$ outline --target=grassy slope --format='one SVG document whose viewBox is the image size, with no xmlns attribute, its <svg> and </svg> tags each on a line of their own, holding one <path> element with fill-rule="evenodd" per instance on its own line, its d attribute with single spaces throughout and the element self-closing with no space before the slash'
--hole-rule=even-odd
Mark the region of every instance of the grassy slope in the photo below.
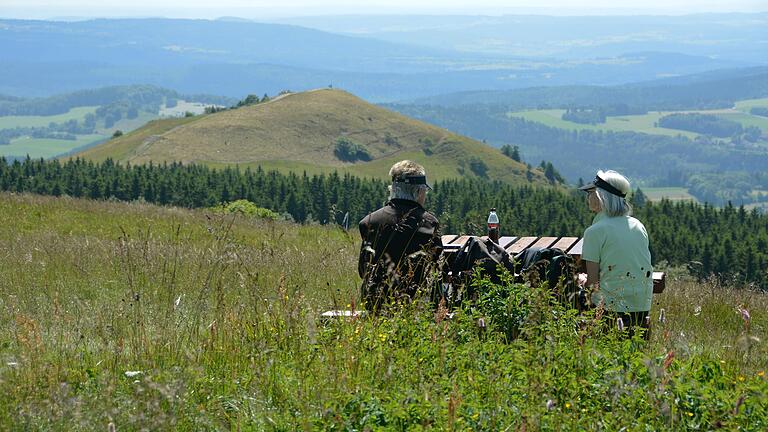
<svg viewBox="0 0 768 432">
<path fill-rule="evenodd" d="M 215 166 L 236 164 L 243 165 L 260 165 L 270 168 L 308 172 L 348 171 L 359 175 L 384 178 L 392 162 L 411 157 L 425 165 L 431 178 L 437 179 L 460 176 L 459 163 L 472 157 L 480 158 L 488 165 L 488 178 L 511 182 L 525 182 L 525 166 L 502 156 L 498 151 L 481 143 L 367 103 L 351 94 L 337 90 L 324 89 L 284 96 L 265 103 L 192 119 L 159 121 L 79 155 L 88 159 L 101 160 L 108 157 L 133 163 L 174 161 L 206 163 Z M 343 136 L 367 147 L 374 160 L 352 164 L 339 161 L 333 153 L 336 139 Z M 425 154 L 425 140 L 431 141 L 432 155 Z M 386 143 L 388 133 L 398 144 Z M 472 175 L 467 165 L 463 175 Z M 541 182 L 541 174 L 535 176 Z"/>
<path fill-rule="evenodd" d="M 768 344 L 750 339 L 768 337 L 768 296 L 670 277 L 665 294 L 654 296 L 653 317 L 665 308 L 666 323 L 654 322 L 652 340 L 645 348 L 616 342 L 609 336 L 577 338 L 573 329 L 558 330 L 558 320 L 546 324 L 553 337 L 530 336 L 507 345 L 493 333 L 477 333 L 473 319 L 460 312 L 452 322 L 436 320 L 433 311 L 409 312 L 386 319 L 343 322 L 323 327 L 316 313 L 331 307 L 348 308 L 355 300 L 359 280 L 356 274 L 357 238 L 334 228 L 206 217 L 205 211 L 0 193 L 0 218 L 15 223 L 0 225 L 0 252 L 5 258 L 0 270 L 0 354 L 0 429 L 99 430 L 112 421 L 119 430 L 281 429 L 410 428 L 509 430 L 604 429 L 658 430 L 709 429 L 718 421 L 727 431 L 743 426 L 757 431 L 765 427 Z M 747 334 L 735 306 L 751 310 L 751 331 Z"/>
</svg>

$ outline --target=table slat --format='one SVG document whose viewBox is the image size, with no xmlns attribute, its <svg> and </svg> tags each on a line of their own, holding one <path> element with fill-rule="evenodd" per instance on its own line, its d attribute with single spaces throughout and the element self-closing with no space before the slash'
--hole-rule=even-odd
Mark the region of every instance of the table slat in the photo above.
<svg viewBox="0 0 768 432">
<path fill-rule="evenodd" d="M 510 236 L 503 236 L 499 238 L 499 242 L 498 243 L 501 247 L 505 249 L 519 238 L 520 237 Z"/>
<path fill-rule="evenodd" d="M 583 238 L 578 240 L 579 241 L 567 251 L 568 254 L 574 256 L 578 256 L 580 259 L 580 257 L 582 253 L 583 242 Z"/>
<path fill-rule="evenodd" d="M 538 237 L 522 237 L 512 244 L 506 248 L 506 251 L 511 254 L 517 254 L 528 248 L 529 246 L 537 241 Z"/>
<path fill-rule="evenodd" d="M 442 235 L 441 238 L 442 244 L 445 245 L 449 244 L 460 236 L 457 235 L 449 234 L 447 235 Z"/>
<path fill-rule="evenodd" d="M 465 235 L 459 237 L 450 243 L 451 246 L 457 246 L 460 248 L 464 246 L 471 236 Z"/>
<path fill-rule="evenodd" d="M 569 248 L 578 242 L 579 238 L 575 237 L 562 237 L 553 245 L 550 247 L 560 249 L 567 252 Z"/>
<path fill-rule="evenodd" d="M 549 247 L 559 239 L 556 237 L 542 237 L 536 242 L 532 245 L 531 244 L 530 248 L 534 247 L 541 248 L 547 248 Z"/>
</svg>

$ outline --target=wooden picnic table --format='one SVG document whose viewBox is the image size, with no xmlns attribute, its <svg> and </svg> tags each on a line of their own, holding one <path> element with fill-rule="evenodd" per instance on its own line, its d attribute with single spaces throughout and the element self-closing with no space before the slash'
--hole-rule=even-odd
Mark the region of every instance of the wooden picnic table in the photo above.
<svg viewBox="0 0 768 432">
<path fill-rule="evenodd" d="M 573 237 L 565 237 L 509 236 L 503 236 L 499 238 L 498 244 L 508 252 L 511 256 L 518 256 L 527 249 L 532 247 L 541 248 L 557 248 L 562 250 L 574 258 L 578 269 L 582 272 L 586 272 L 585 264 L 581 259 L 583 242 L 583 238 Z M 458 252 L 464 246 L 471 236 L 449 234 L 442 236 L 442 243 L 445 252 L 450 253 Z M 665 272 L 653 272 L 653 293 L 660 293 L 664 291 L 665 287 Z M 487 235 L 481 238 L 486 239 Z"/>
</svg>

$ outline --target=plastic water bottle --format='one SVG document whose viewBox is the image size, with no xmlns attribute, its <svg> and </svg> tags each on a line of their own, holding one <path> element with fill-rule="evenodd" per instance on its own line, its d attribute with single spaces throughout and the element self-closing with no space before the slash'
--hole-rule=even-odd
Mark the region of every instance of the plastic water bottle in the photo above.
<svg viewBox="0 0 768 432">
<path fill-rule="evenodd" d="M 498 244 L 499 238 L 499 219 L 496 213 L 496 208 L 491 208 L 488 218 L 487 222 L 488 232 L 488 236 L 491 241 Z"/>
</svg>

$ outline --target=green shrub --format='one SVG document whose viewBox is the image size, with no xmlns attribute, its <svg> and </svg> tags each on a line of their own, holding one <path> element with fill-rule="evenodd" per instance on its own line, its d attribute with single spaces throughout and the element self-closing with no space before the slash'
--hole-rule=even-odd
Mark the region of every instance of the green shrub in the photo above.
<svg viewBox="0 0 768 432">
<path fill-rule="evenodd" d="M 281 217 L 279 214 L 268 209 L 259 207 L 247 200 L 241 199 L 228 203 L 214 209 L 225 213 L 238 213 L 246 216 L 260 219 L 277 220 Z"/>
<path fill-rule="evenodd" d="M 345 137 L 341 137 L 336 140 L 334 149 L 334 153 L 339 160 L 350 162 L 354 162 L 358 160 L 365 161 L 369 161 L 373 158 L 368 151 L 363 145 L 356 143 Z"/>
</svg>

